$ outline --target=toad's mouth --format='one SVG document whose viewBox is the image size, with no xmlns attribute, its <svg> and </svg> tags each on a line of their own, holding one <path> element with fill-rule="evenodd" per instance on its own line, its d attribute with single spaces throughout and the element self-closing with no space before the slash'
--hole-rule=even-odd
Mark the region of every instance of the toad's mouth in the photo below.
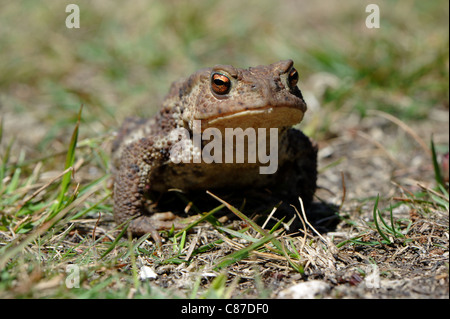
<svg viewBox="0 0 450 319">
<path fill-rule="evenodd" d="M 256 128 L 276 128 L 290 126 L 297 124 L 303 119 L 304 111 L 298 108 L 289 106 L 278 106 L 274 107 L 269 105 L 261 108 L 245 110 L 227 114 L 221 114 L 213 118 L 202 119 L 202 131 L 207 128 L 213 127 L 222 130 L 226 128 L 237 128 L 239 127 L 244 129 L 249 127 Z"/>
</svg>

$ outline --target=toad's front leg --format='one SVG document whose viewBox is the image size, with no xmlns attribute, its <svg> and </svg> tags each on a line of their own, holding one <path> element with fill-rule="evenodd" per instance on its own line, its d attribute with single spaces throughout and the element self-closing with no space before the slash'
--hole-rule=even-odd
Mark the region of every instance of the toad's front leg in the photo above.
<svg viewBox="0 0 450 319">
<path fill-rule="evenodd" d="M 170 228 L 173 223 L 167 221 L 159 220 L 148 211 L 145 206 L 145 194 L 150 187 L 150 181 L 149 179 L 151 170 L 161 165 L 164 160 L 162 153 L 156 150 L 151 139 L 144 138 L 127 146 L 124 150 L 122 154 L 119 167 L 115 173 L 114 190 L 114 216 L 117 223 L 121 224 L 129 221 L 128 229 L 135 235 L 141 235 L 149 233 L 158 245 L 162 244 L 158 230 Z"/>
<path fill-rule="evenodd" d="M 290 128 L 286 133 L 287 142 L 283 144 L 286 148 L 283 153 L 287 158 L 285 165 L 286 172 L 291 176 L 296 176 L 291 180 L 295 183 L 291 186 L 295 196 L 295 202 L 300 196 L 305 206 L 308 206 L 313 201 L 313 197 L 317 186 L 317 158 L 318 148 L 317 143 L 309 138 L 300 131 L 296 129 Z"/>
</svg>

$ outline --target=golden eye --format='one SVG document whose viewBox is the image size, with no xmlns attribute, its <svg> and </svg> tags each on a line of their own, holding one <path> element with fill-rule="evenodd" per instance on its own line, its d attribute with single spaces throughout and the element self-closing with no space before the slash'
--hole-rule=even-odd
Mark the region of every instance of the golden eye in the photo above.
<svg viewBox="0 0 450 319">
<path fill-rule="evenodd" d="M 225 75 L 221 73 L 213 73 L 211 77 L 211 86 L 214 92 L 221 95 L 227 94 L 230 90 L 231 86 L 231 80 Z"/>
<path fill-rule="evenodd" d="M 289 73 L 288 78 L 288 84 L 291 89 L 295 87 L 297 85 L 299 76 L 297 70 L 294 68 L 293 67 Z"/>
</svg>

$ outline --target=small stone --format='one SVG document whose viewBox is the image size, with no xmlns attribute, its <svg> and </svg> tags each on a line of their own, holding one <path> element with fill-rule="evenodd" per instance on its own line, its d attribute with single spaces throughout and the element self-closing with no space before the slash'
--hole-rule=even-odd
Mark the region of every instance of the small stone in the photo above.
<svg viewBox="0 0 450 319">
<path fill-rule="evenodd" d="M 141 280 L 152 279 L 156 279 L 158 275 L 155 273 L 153 269 L 147 266 L 142 266 L 139 273 L 139 276 Z"/>
<path fill-rule="evenodd" d="M 319 295 L 324 293 L 330 289 L 330 286 L 326 283 L 322 281 L 316 280 L 304 282 L 292 286 L 283 290 L 279 293 L 278 297 L 282 299 L 312 299 Z"/>
</svg>

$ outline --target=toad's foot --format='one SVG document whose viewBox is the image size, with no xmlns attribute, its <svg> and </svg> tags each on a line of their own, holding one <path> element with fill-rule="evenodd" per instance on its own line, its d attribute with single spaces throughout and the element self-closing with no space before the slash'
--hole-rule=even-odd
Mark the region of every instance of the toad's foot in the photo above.
<svg viewBox="0 0 450 319">
<path fill-rule="evenodd" d="M 132 234 L 140 236 L 149 233 L 154 240 L 157 246 L 161 246 L 162 241 L 160 235 L 158 231 L 162 230 L 179 229 L 183 229 L 185 225 L 175 220 L 177 216 L 170 212 L 166 212 L 164 213 L 157 213 L 150 215 L 142 215 L 134 219 L 130 222 L 128 227 Z"/>
</svg>

